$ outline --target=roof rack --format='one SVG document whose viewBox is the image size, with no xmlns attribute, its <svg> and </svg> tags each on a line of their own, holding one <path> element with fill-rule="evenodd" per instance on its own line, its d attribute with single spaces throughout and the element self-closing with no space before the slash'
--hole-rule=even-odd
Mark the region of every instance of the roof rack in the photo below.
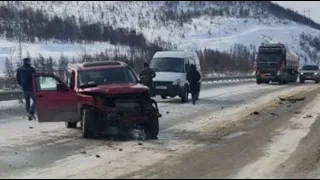
<svg viewBox="0 0 320 180">
<path fill-rule="evenodd" d="M 116 65 L 121 65 L 120 62 L 116 61 L 99 61 L 97 62 L 87 62 L 83 63 L 83 66 L 81 67 L 90 67 L 101 66 Z"/>
</svg>

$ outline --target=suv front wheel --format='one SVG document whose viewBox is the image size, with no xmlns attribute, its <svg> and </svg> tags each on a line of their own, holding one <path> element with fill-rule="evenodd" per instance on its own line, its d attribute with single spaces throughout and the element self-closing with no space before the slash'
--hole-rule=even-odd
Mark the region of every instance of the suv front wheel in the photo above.
<svg viewBox="0 0 320 180">
<path fill-rule="evenodd" d="M 95 122 L 96 120 L 95 115 L 93 111 L 89 109 L 84 109 L 82 112 L 82 134 L 83 138 L 94 138 L 96 128 L 95 126 Z"/>
</svg>

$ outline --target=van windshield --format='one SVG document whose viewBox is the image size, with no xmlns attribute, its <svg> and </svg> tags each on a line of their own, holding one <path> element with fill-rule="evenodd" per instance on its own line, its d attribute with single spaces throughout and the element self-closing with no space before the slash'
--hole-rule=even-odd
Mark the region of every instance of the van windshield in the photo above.
<svg viewBox="0 0 320 180">
<path fill-rule="evenodd" d="M 154 58 L 151 60 L 150 67 L 151 68 L 156 72 L 184 72 L 184 59 L 182 58 L 163 57 L 162 57 L 156 57 L 158 58 Z"/>
</svg>

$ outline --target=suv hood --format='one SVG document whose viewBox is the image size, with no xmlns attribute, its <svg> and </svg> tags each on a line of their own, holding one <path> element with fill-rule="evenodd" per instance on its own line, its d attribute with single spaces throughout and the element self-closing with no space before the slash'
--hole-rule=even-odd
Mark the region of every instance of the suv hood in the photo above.
<svg viewBox="0 0 320 180">
<path fill-rule="evenodd" d="M 96 92 L 112 94 L 121 94 L 134 93 L 138 93 L 148 91 L 148 87 L 145 86 L 139 83 L 124 83 L 120 84 L 111 84 L 101 85 L 96 87 L 90 88 L 81 89 L 79 92 Z"/>
</svg>

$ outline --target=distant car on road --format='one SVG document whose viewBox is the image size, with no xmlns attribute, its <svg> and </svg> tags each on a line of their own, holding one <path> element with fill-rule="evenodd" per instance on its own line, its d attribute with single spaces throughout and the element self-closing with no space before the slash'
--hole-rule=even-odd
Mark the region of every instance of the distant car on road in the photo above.
<svg viewBox="0 0 320 180">
<path fill-rule="evenodd" d="M 307 80 L 312 80 L 316 82 L 314 83 L 319 83 L 320 79 L 320 74 L 319 67 L 316 65 L 305 65 L 301 68 L 299 78 L 300 79 L 300 83 L 304 83 L 306 79 Z"/>
</svg>

